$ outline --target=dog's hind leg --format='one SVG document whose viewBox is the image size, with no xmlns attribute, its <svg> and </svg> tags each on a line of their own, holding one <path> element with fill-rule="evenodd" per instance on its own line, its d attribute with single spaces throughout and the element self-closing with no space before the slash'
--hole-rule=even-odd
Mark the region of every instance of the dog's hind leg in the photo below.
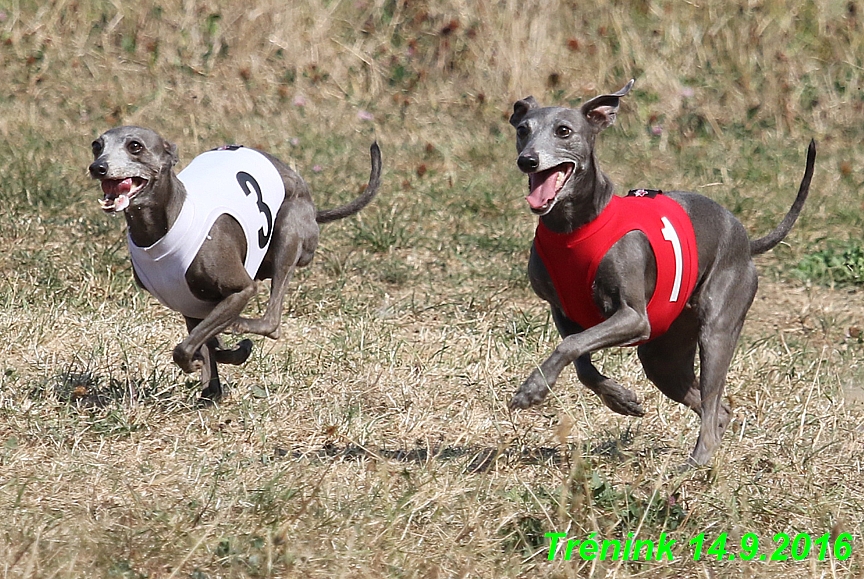
<svg viewBox="0 0 864 579">
<path fill-rule="evenodd" d="M 647 377 L 666 396 L 692 409 L 701 419 L 700 434 L 696 449 L 703 449 L 700 455 L 694 452 L 685 468 L 706 463 L 719 443 L 731 419 L 731 408 L 721 399 L 725 381 L 725 369 L 718 378 L 715 370 L 725 363 L 727 369 L 732 357 L 725 354 L 725 346 L 721 346 L 721 357 L 714 355 L 710 356 L 714 361 L 708 363 L 715 367 L 707 372 L 703 356 L 701 379 L 710 382 L 711 402 L 712 406 L 707 412 L 703 404 L 700 382 L 696 377 L 694 364 L 699 340 L 699 322 L 693 310 L 685 310 L 666 334 L 638 347 L 638 354 Z M 737 331 L 727 351 L 732 352 L 737 338 Z M 713 435 L 705 434 L 711 428 Z"/>
<path fill-rule="evenodd" d="M 638 356 L 648 379 L 664 394 L 671 399 L 685 405 L 701 416 L 701 396 L 694 366 L 698 340 L 698 320 L 691 310 L 685 310 L 673 324 L 667 333 L 638 347 Z"/>
<path fill-rule="evenodd" d="M 314 221 L 314 211 L 310 205 L 288 202 L 281 209 L 271 246 L 274 254 L 268 261 L 272 270 L 265 273 L 272 273 L 271 289 L 265 313 L 259 318 L 253 319 L 240 317 L 231 325 L 232 331 L 239 333 L 254 333 L 275 339 L 279 339 L 283 301 L 289 282 L 296 267 L 308 263 L 317 243 L 318 226 Z"/>
<path fill-rule="evenodd" d="M 700 395 L 701 421 L 699 437 L 690 458 L 691 464 L 701 465 L 708 462 L 718 446 L 731 418 L 731 412 L 722 400 L 727 374 L 747 312 L 755 295 L 758 283 L 755 267 L 750 261 L 743 267 L 729 268 L 722 272 L 714 272 L 703 289 L 711 299 L 700 300 L 698 304 L 700 324 L 698 332 L 698 342 L 700 362 L 699 391 Z"/>
<path fill-rule="evenodd" d="M 271 289 L 265 313 L 259 318 L 249 318 L 239 317 L 231 326 L 232 331 L 236 333 L 252 333 L 276 339 L 280 337 L 281 331 L 280 327 L 284 296 L 299 255 L 299 238 L 289 248 L 295 250 L 286 252 L 292 254 L 281 263 L 276 264 L 274 275 L 271 280 Z"/>
<path fill-rule="evenodd" d="M 602 374 L 592 363 L 590 352 L 578 358 L 574 363 L 579 381 L 600 397 L 601 401 L 609 408 L 619 414 L 630 416 L 644 416 L 644 411 L 635 393 Z M 581 331 L 580 327 L 569 319 L 558 308 L 552 307 L 552 316 L 556 326 L 562 338 Z"/>
<path fill-rule="evenodd" d="M 199 403 L 210 404 L 222 398 L 223 391 L 218 372 L 218 364 L 223 363 L 235 365 L 239 365 L 245 362 L 251 353 L 253 346 L 251 340 L 244 339 L 231 349 L 224 349 L 218 337 L 212 337 L 192 356 L 201 363 L 200 379 L 203 389 L 201 393 Z M 202 321 L 184 316 L 186 322 L 187 330 L 191 333 Z"/>
</svg>

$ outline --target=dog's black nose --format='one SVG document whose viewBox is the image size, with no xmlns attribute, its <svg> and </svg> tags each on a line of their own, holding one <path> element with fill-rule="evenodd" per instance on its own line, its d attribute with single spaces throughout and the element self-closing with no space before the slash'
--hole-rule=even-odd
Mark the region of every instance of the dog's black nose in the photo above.
<svg viewBox="0 0 864 579">
<path fill-rule="evenodd" d="M 539 166 L 539 157 L 536 153 L 532 154 L 523 153 L 518 157 L 517 162 L 518 167 L 524 172 L 532 172 L 536 170 Z"/>
<path fill-rule="evenodd" d="M 91 175 L 96 178 L 101 178 L 106 176 L 108 171 L 108 167 L 107 163 L 103 160 L 98 160 L 89 165 L 89 171 Z"/>
</svg>

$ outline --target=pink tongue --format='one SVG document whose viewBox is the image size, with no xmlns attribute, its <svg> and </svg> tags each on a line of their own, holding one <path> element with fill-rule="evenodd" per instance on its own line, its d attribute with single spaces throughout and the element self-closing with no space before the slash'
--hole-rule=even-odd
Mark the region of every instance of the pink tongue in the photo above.
<svg viewBox="0 0 864 579">
<path fill-rule="evenodd" d="M 526 199 L 532 209 L 540 209 L 553 199 L 557 193 L 556 187 L 559 170 L 556 168 L 555 168 L 529 175 L 529 184 L 530 192 Z"/>
<path fill-rule="evenodd" d="M 104 195 L 110 195 L 117 196 L 129 193 L 133 185 L 132 178 L 128 178 L 121 180 L 104 180 L 101 184 Z"/>
</svg>

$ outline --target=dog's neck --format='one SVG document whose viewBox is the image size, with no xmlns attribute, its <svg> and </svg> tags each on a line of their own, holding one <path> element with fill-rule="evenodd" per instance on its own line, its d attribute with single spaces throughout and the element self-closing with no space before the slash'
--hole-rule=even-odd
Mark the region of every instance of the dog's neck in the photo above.
<svg viewBox="0 0 864 579">
<path fill-rule="evenodd" d="M 596 219 L 612 198 L 614 188 L 613 184 L 597 165 L 596 159 L 593 154 L 588 167 L 578 175 L 572 175 L 574 191 L 569 195 L 558 202 L 549 213 L 540 218 L 548 229 L 557 233 L 569 233 Z"/>
<path fill-rule="evenodd" d="M 167 234 L 179 214 L 186 196 L 185 187 L 170 168 L 160 174 L 150 190 L 146 195 L 134 200 L 124 213 L 131 239 L 136 246 L 144 248 L 151 246 Z"/>
</svg>

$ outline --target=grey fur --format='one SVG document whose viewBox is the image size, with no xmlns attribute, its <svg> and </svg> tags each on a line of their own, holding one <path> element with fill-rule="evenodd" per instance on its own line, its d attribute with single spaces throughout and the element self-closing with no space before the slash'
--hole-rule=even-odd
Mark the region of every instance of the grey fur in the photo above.
<svg viewBox="0 0 864 579">
<path fill-rule="evenodd" d="M 681 204 L 692 220 L 698 248 L 699 266 L 697 285 L 687 305 L 667 333 L 639 346 L 637 352 L 647 376 L 665 395 L 693 409 L 701 418 L 700 434 L 688 464 L 705 465 L 715 452 L 731 417 L 730 409 L 722 400 L 726 376 L 744 320 L 757 290 L 757 275 L 751 256 L 768 250 L 785 237 L 799 215 L 808 194 L 815 158 L 815 142 L 810 141 L 805 172 L 794 205 L 772 233 L 751 242 L 741 223 L 718 203 L 698 194 L 674 191 L 666 194 Z M 603 348 L 637 342 L 650 336 L 646 307 L 656 283 L 656 263 L 645 234 L 637 231 L 627 234 L 610 249 L 598 268 L 593 298 L 606 320 L 585 331 L 566 317 L 545 266 L 532 247 L 528 272 L 533 291 L 551 305 L 552 315 L 563 341 L 518 389 L 509 406 L 520 409 L 542 402 L 566 365 L 574 362 L 579 380 L 598 395 L 607 406 L 619 414 L 640 416 L 645 413 L 635 393 L 600 373 L 591 362 L 591 353 Z M 517 130 L 517 165 L 527 175 L 570 163 L 572 170 L 554 198 L 537 208 L 531 207 L 549 229 L 561 233 L 570 232 L 595 219 L 611 200 L 614 185 L 600 170 L 593 150 L 597 133 L 614 123 L 620 100 L 633 87 L 633 79 L 617 93 L 599 96 L 584 103 L 579 110 L 557 107 L 541 108 L 531 96 L 516 103 L 510 122 Z M 698 346 L 701 374 L 696 378 L 694 364 Z"/>
<path fill-rule="evenodd" d="M 224 331 L 247 332 L 279 339 L 283 299 L 293 270 L 310 264 L 318 243 L 319 223 L 344 218 L 359 211 L 372 200 L 379 187 L 381 167 L 380 151 L 376 142 L 370 148 L 372 167 L 369 182 L 364 193 L 346 205 L 330 210 L 316 212 L 308 186 L 294 171 L 273 156 L 264 153 L 278 170 L 285 186 L 286 195 L 274 218 L 273 235 L 267 252 L 254 280 L 246 273 L 243 263 L 246 253 L 246 238 L 237 221 L 226 215 L 219 217 L 212 227 L 208 237 L 186 272 L 186 280 L 193 293 L 202 299 L 219 303 L 204 320 L 185 317 L 189 335 L 173 349 L 173 359 L 186 373 L 199 370 L 203 387 L 202 401 L 216 401 L 222 396 L 216 363 L 243 364 L 251 352 L 253 343 L 246 338 L 231 350 L 223 349 L 217 336 Z M 93 142 L 94 161 L 89 167 L 90 176 L 101 181 L 132 178 L 138 190 L 129 196 L 128 206 L 123 211 L 131 238 L 138 247 L 148 247 L 163 237 L 174 222 L 183 204 L 185 189 L 172 169 L 178 161 L 176 147 L 151 130 L 132 125 L 110 129 Z M 256 290 L 256 280 L 272 279 L 270 296 L 265 314 L 259 319 L 242 318 L 240 314 Z M 106 194 L 102 208 L 112 213 L 116 208 L 115 198 Z"/>
</svg>

